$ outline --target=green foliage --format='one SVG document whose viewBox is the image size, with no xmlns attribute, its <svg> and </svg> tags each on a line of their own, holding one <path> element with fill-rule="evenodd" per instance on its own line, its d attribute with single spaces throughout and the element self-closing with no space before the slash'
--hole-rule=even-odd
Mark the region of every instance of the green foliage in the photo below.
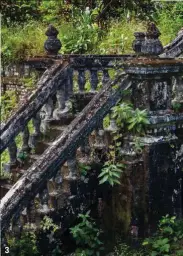
<svg viewBox="0 0 183 256">
<path fill-rule="evenodd" d="M 69 14 L 71 10 L 71 5 L 67 5 L 63 3 L 65 2 L 59 0 L 55 1 L 56 0 L 52 0 L 46 1 L 48 0 L 42 0 L 40 5 L 38 9 L 42 18 L 42 21 L 45 22 L 50 23 L 57 22 L 58 18 L 58 16 L 62 19 L 70 18 L 68 17 L 70 16 Z"/>
<path fill-rule="evenodd" d="M 91 50 L 96 43 L 97 43 L 99 34 L 99 29 L 96 23 L 93 22 L 93 16 L 89 9 L 82 11 L 78 9 L 74 9 L 73 12 L 73 27 L 71 27 L 71 31 L 65 35 L 64 34 L 62 39 L 63 43 L 63 47 L 62 51 L 65 53 L 84 53 Z"/>
<path fill-rule="evenodd" d="M 149 122 L 147 116 L 147 111 L 145 110 L 140 110 L 137 108 L 134 110 L 130 104 L 126 103 L 121 103 L 123 104 L 118 104 L 117 106 L 113 107 L 113 116 L 116 120 L 117 121 L 117 125 L 121 128 L 123 127 L 125 129 L 134 133 L 135 134 L 142 134 L 144 131 L 146 125 L 150 123 Z"/>
<path fill-rule="evenodd" d="M 101 170 L 101 172 L 98 177 L 99 178 L 100 178 L 99 184 L 104 184 L 102 183 L 108 182 L 112 187 L 115 184 L 120 184 L 120 181 L 119 181 L 124 168 L 125 168 L 124 164 L 113 164 L 109 162 L 106 162 Z"/>
<path fill-rule="evenodd" d="M 1 6 L 2 20 L 2 24 L 11 25 L 24 22 L 33 18 L 36 19 L 39 17 L 37 10 L 39 5 L 39 1 L 35 0 L 28 0 L 30 1 L 24 0 L 18 0 L 14 1 L 10 0 L 1 0 Z"/>
<path fill-rule="evenodd" d="M 95 223 L 91 217 L 89 215 L 90 211 L 89 211 L 85 214 L 79 214 L 78 216 L 80 219 L 81 220 L 79 224 L 72 228 L 70 228 L 71 232 L 73 236 L 76 241 L 76 243 L 79 247 L 76 252 L 76 255 L 81 255 L 85 256 L 94 255 L 99 256 L 102 249 L 102 243 L 99 238 L 101 231 L 97 228 Z"/>
<path fill-rule="evenodd" d="M 34 89 L 36 89 L 36 83 L 38 79 L 38 75 L 35 71 L 34 73 L 31 73 L 30 77 L 24 77 L 21 79 L 20 79 L 24 86 L 27 90 L 32 91 Z"/>
<path fill-rule="evenodd" d="M 172 106 L 173 110 L 177 113 L 183 110 L 183 104 L 181 103 L 176 103 L 172 104 Z"/>
<path fill-rule="evenodd" d="M 156 22 L 161 33 L 161 34 L 160 38 L 163 43 L 163 44 L 167 44 L 172 40 L 174 39 L 178 32 L 181 28 L 183 23 L 183 3 L 181 2 L 176 2 L 172 3 L 168 2 L 169 3 L 163 2 L 162 1 L 161 5 L 157 5 L 156 10 L 153 14 L 153 18 Z"/>
<path fill-rule="evenodd" d="M 10 91 L 6 91 L 2 96 L 1 94 L 1 119 L 4 123 L 10 116 L 12 111 L 16 106 L 18 101 L 18 97 L 17 96 L 13 90 L 8 90 Z"/>
<path fill-rule="evenodd" d="M 132 0 L 128 5 L 125 1 L 124 7 L 114 8 L 115 12 L 119 12 L 122 18 L 106 20 L 106 30 L 101 29 L 96 20 L 96 17 L 103 8 L 100 3 L 96 2 L 93 9 L 86 9 L 86 5 L 82 5 L 74 1 L 72 5 L 61 1 L 52 1 L 42 0 L 39 5 L 35 5 L 35 0 L 30 0 L 26 7 L 23 2 L 24 7 L 31 9 L 32 7 L 32 15 L 36 13 L 39 15 L 39 20 L 31 19 L 25 19 L 26 22 L 20 24 L 15 22 L 14 26 L 9 26 L 3 24 L 1 31 L 2 43 L 2 65 L 6 65 L 12 62 L 17 62 L 27 58 L 29 56 L 41 55 L 45 53 L 43 45 L 46 38 L 45 33 L 47 26 L 50 22 L 57 27 L 62 44 L 61 53 L 83 53 L 106 54 L 115 54 L 128 53 L 132 52 L 132 43 L 134 39 L 133 33 L 139 31 L 146 31 L 147 22 L 135 18 L 134 12 L 138 13 L 139 6 L 144 4 L 139 3 L 134 5 Z M 161 5 L 157 4 L 156 10 L 151 14 L 151 18 L 155 21 L 162 34 L 161 39 L 163 44 L 169 43 L 176 35 L 179 30 L 182 26 L 182 17 L 183 3 L 162 3 Z M 6 3 L 4 8 L 14 8 Z M 110 16 L 115 17 L 116 13 L 114 13 Z M 145 16 L 147 16 L 144 8 L 143 10 Z M 22 5 L 18 1 L 17 6 Z M 23 8 L 20 12 L 24 15 L 25 12 L 22 12 Z M 80 6 L 79 8 L 75 6 Z"/>
<path fill-rule="evenodd" d="M 143 250 L 139 249 L 140 250 L 134 249 L 133 249 L 128 245 L 124 243 L 119 243 L 114 249 L 114 255 L 117 256 L 147 256 Z"/>
<path fill-rule="evenodd" d="M 139 31 L 145 31 L 146 29 L 146 24 L 143 22 L 134 19 L 129 22 L 125 19 L 123 18 L 119 20 L 114 20 L 110 21 L 110 26 L 107 32 L 96 50 L 97 50 L 97 53 L 104 54 L 118 54 L 129 53 L 133 52 L 132 47 L 132 43 L 134 39 L 134 32 Z"/>
<path fill-rule="evenodd" d="M 42 255 L 39 249 L 38 244 L 39 236 L 39 232 L 42 232 L 47 235 L 48 239 L 50 236 L 50 238 L 47 245 L 50 251 L 47 251 L 48 255 L 54 256 L 58 256 L 61 255 L 60 245 L 60 241 L 59 240 L 55 238 L 55 234 L 58 230 L 59 228 L 60 227 L 55 224 L 54 224 L 52 219 L 47 216 L 45 216 L 41 222 L 40 225 L 40 229 L 35 231 L 30 230 L 30 229 L 29 225 L 25 225 L 20 237 L 18 239 L 14 234 L 14 233 L 8 235 L 8 244 L 10 248 L 11 254 L 13 256 L 18 256 L 16 255 L 25 256 L 37 256 Z M 51 245 L 53 243 L 54 247 L 49 247 L 50 243 Z"/>
<path fill-rule="evenodd" d="M 178 255 L 182 255 L 183 251 L 183 250 L 180 245 L 180 241 L 182 244 L 183 235 L 183 231 L 181 222 L 177 221 L 176 222 L 176 217 L 171 217 L 168 215 L 166 215 L 159 221 L 158 230 L 156 234 L 154 236 L 147 239 L 143 242 L 143 245 L 147 247 L 149 249 L 150 253 L 151 256 L 161 256 Z"/>
<path fill-rule="evenodd" d="M 59 226 L 53 223 L 53 220 L 47 216 L 44 216 L 44 217 L 40 224 L 40 228 L 44 231 L 49 231 L 51 230 L 54 234 L 59 228 Z"/>
<path fill-rule="evenodd" d="M 89 170 L 91 170 L 91 167 L 79 162 L 79 164 L 78 162 L 79 168 L 81 175 L 86 176 Z"/>
<path fill-rule="evenodd" d="M 43 47 L 46 37 L 44 34 L 46 29 L 45 25 L 39 22 L 34 21 L 30 21 L 30 22 L 23 25 L 17 25 L 14 27 L 9 27 L 3 26 L 1 30 L 2 44 L 2 64 L 5 65 L 12 63 L 21 62 L 19 61 L 24 60 L 29 56 L 31 56 L 40 55 L 44 53 L 44 49 Z"/>
<path fill-rule="evenodd" d="M 40 255 L 38 252 L 36 244 L 36 235 L 34 232 L 30 231 L 23 231 L 20 238 L 18 240 L 17 237 L 9 238 L 8 243 L 9 241 L 9 246 L 11 249 L 11 255 L 14 256 L 18 256 L 16 255 L 23 256 L 38 256 Z"/>
</svg>

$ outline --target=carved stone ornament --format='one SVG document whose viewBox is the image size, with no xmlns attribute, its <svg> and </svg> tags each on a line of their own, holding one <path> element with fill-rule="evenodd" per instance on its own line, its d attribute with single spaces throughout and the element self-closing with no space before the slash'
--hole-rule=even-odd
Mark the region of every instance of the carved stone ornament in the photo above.
<svg viewBox="0 0 183 256">
<path fill-rule="evenodd" d="M 145 40 L 145 33 L 141 32 L 136 32 L 134 33 L 135 39 L 136 40 L 134 40 L 132 45 L 133 49 L 137 54 L 141 53 L 142 42 L 143 44 Z"/>
<path fill-rule="evenodd" d="M 59 33 L 57 29 L 52 25 L 50 24 L 45 34 L 49 38 L 45 41 L 44 46 L 44 47 L 48 55 L 57 55 L 59 51 L 60 50 L 62 45 L 60 40 L 57 37 L 58 33 Z"/>
<path fill-rule="evenodd" d="M 142 45 L 141 52 L 146 55 L 154 56 L 158 56 L 159 54 L 163 53 L 163 48 L 162 44 L 158 38 L 161 34 L 159 30 L 154 23 L 149 23 L 148 26 L 146 34 L 146 39 Z"/>
</svg>

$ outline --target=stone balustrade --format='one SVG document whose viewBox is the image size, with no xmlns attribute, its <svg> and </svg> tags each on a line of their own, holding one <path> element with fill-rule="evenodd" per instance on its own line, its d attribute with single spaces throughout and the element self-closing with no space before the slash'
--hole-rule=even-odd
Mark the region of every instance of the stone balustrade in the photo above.
<svg viewBox="0 0 183 256">
<path fill-rule="evenodd" d="M 50 214 L 55 208 L 59 211 L 63 205 L 64 199 L 72 199 L 77 189 L 75 184 L 78 179 L 76 158 L 78 148 L 81 147 L 81 153 L 88 156 L 91 150 L 90 139 L 94 130 L 96 131 L 95 142 L 92 146 L 100 149 L 105 147 L 103 119 L 106 115 L 110 114 L 110 125 L 106 131 L 111 132 L 117 129 L 115 122 L 111 115 L 111 108 L 122 99 L 125 90 L 131 89 L 130 99 L 135 108 L 144 109 L 148 111 L 149 124 L 144 135 L 139 138 L 146 149 L 139 154 L 133 151 L 134 135 L 124 138 L 121 153 L 122 157 L 130 164 L 131 172 L 137 168 L 141 173 L 138 178 L 145 182 L 134 190 L 144 197 L 137 200 L 143 209 L 136 217 L 141 233 L 155 223 L 151 223 L 150 219 L 156 221 L 165 211 L 174 214 L 181 214 L 182 210 L 180 199 L 182 178 L 180 172 L 182 165 L 182 135 L 183 117 L 182 112 L 176 113 L 171 104 L 182 99 L 182 82 L 183 64 L 181 60 L 162 58 L 158 57 L 163 51 L 162 45 L 158 38 L 160 33 L 154 24 L 150 24 L 147 31 L 140 39 L 137 34 L 133 46 L 137 54 L 133 56 L 97 56 L 61 55 L 53 56 L 57 51 L 52 47 L 49 53 L 49 45 L 45 45 L 49 56 L 44 59 L 35 58 L 27 60 L 30 65 L 44 69 L 49 67 L 44 73 L 38 83 L 36 92 L 31 96 L 27 103 L 16 112 L 1 129 L 1 153 L 8 147 L 12 166 L 16 164 L 17 151 L 15 138 L 22 130 L 23 134 L 23 150 L 29 150 L 30 135 L 27 126 L 29 120 L 33 119 L 35 133 L 31 140 L 31 145 L 36 146 L 37 138 L 40 134 L 48 131 L 49 123 L 55 120 L 59 121 L 65 116 L 72 112 L 72 100 L 75 95 L 83 95 L 90 94 L 87 106 L 75 118 L 63 133 L 45 151 L 22 176 L 7 193 L 1 203 L 2 231 L 11 223 L 13 228 L 20 222 L 24 223 L 28 222 L 34 224 L 40 220 L 38 216 Z M 114 80 L 110 79 L 110 69 L 126 73 L 116 75 Z M 67 180 L 72 183 L 72 193 L 68 188 L 68 183 L 62 186 L 63 179 Z M 56 39 L 55 31 L 55 43 L 57 48 L 61 47 Z M 63 175 L 64 170 L 67 166 L 67 175 Z M 157 187 L 160 193 L 156 193 Z M 173 96 L 173 85 L 175 88 Z M 131 207 L 135 210 L 136 206 Z M 69 211 L 73 211 L 68 207 Z"/>
</svg>

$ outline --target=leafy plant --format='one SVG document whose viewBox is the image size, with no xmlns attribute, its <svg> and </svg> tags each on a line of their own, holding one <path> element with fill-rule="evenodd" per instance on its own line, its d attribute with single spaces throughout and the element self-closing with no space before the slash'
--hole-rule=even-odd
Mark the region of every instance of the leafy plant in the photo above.
<svg viewBox="0 0 183 256">
<path fill-rule="evenodd" d="M 176 103 L 172 104 L 172 106 L 173 110 L 177 113 L 181 111 L 183 107 L 183 105 L 180 103 Z"/>
<path fill-rule="evenodd" d="M 40 228 L 44 231 L 50 231 L 50 230 L 54 233 L 59 229 L 58 225 L 54 224 L 52 219 L 47 216 L 44 216 L 44 217 L 40 224 Z"/>
<path fill-rule="evenodd" d="M 91 167 L 79 162 L 80 163 L 78 163 L 81 174 L 81 175 L 86 176 L 89 170 L 91 170 Z"/>
<path fill-rule="evenodd" d="M 8 239 L 9 246 L 11 249 L 11 255 L 14 256 L 18 255 L 23 256 L 36 256 L 40 255 L 37 248 L 36 241 L 36 234 L 32 231 L 23 231 L 20 238 L 18 240 L 17 237 L 13 237 Z"/>
<path fill-rule="evenodd" d="M 72 31 L 72 33 L 68 33 L 65 35 L 63 35 L 63 40 L 62 38 L 63 44 L 63 52 L 68 53 L 83 53 L 91 49 L 96 43 L 98 39 L 99 28 L 98 27 L 96 23 L 94 23 L 92 18 L 92 14 L 88 8 L 84 11 L 82 11 L 74 7 L 73 12 L 73 24 L 77 24 L 77 26 L 73 26 Z"/>
<path fill-rule="evenodd" d="M 80 223 L 74 227 L 70 228 L 71 232 L 73 236 L 76 241 L 76 243 L 80 248 L 79 247 L 76 251 L 76 255 L 85 255 L 89 256 L 90 255 L 95 255 L 99 256 L 102 249 L 102 243 L 99 238 L 101 231 L 97 228 L 95 223 L 91 217 L 89 216 L 90 212 L 89 210 L 86 214 L 79 214 L 78 216 L 80 220 Z"/>
<path fill-rule="evenodd" d="M 101 170 L 101 172 L 98 177 L 99 178 L 100 178 L 99 184 L 104 184 L 102 183 L 108 182 L 112 187 L 115 184 L 120 184 L 120 181 L 119 181 L 124 168 L 125 168 L 125 165 L 123 164 L 113 164 L 109 162 L 106 162 Z"/>
<path fill-rule="evenodd" d="M 183 232 L 179 225 L 179 222 L 176 222 L 176 218 L 175 216 L 171 217 L 167 215 L 162 217 L 162 218 L 159 222 L 158 229 L 157 233 L 152 237 L 147 239 L 143 242 L 143 245 L 147 247 L 149 250 L 151 254 L 149 255 L 154 256 L 167 256 L 176 253 L 176 255 L 182 255 L 183 250 L 179 247 L 178 246 L 178 242 L 183 239 Z"/>
<path fill-rule="evenodd" d="M 121 242 L 117 244 L 114 249 L 115 256 L 147 256 L 147 254 L 143 251 L 145 250 L 139 249 L 133 249 L 128 245 L 124 243 L 121 243 Z"/>
<path fill-rule="evenodd" d="M 117 106 L 113 107 L 113 116 L 116 120 L 117 124 L 120 128 L 124 128 L 124 130 L 132 131 L 135 134 L 139 134 L 143 133 L 145 126 L 150 123 L 149 122 L 147 116 L 147 111 L 145 110 L 139 110 L 137 107 L 135 110 L 133 109 L 131 104 L 125 103 L 121 103 L 123 104 L 118 104 Z"/>
<path fill-rule="evenodd" d="M 145 125 L 149 124 L 149 122 L 147 118 L 147 111 L 145 110 L 139 110 L 138 108 L 133 111 L 133 115 L 132 117 L 128 119 L 127 124 L 128 122 L 128 130 L 133 130 L 135 132 L 139 133 L 143 132 Z"/>
</svg>

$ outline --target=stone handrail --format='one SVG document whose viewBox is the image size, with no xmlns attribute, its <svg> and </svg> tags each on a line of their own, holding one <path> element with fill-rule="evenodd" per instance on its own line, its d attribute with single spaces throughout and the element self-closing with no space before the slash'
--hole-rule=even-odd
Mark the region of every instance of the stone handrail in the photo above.
<svg viewBox="0 0 183 256">
<path fill-rule="evenodd" d="M 174 40 L 164 47 L 164 53 L 160 56 L 163 57 L 176 57 L 180 56 L 183 52 L 183 30 L 180 30 L 180 31 L 177 36 Z"/>
<path fill-rule="evenodd" d="M 16 164 L 17 150 L 17 146 L 15 142 L 15 137 L 21 132 L 23 132 L 23 142 L 22 151 L 29 151 L 29 143 L 30 133 L 27 124 L 32 119 L 35 131 L 34 137 L 32 140 L 33 147 L 36 142 L 35 137 L 41 134 L 41 128 L 46 126 L 46 121 L 52 118 L 58 119 L 65 113 L 71 110 L 71 106 L 69 100 L 73 93 L 86 93 L 87 73 L 89 73 L 89 77 L 90 93 L 95 94 L 98 89 L 99 83 L 105 85 L 110 78 L 109 71 L 110 69 L 119 71 L 125 60 L 133 59 L 135 55 L 77 55 L 54 55 L 56 56 L 37 57 L 27 60 L 26 65 L 31 68 L 35 68 L 41 70 L 48 68 L 43 74 L 37 84 L 38 88 L 23 104 L 9 119 L 4 126 L 2 124 L 0 132 L 1 136 L 0 145 L 0 154 L 8 147 L 10 158 L 10 165 L 14 166 Z M 52 96 L 56 95 L 58 106 L 55 110 L 54 107 Z M 74 89 L 74 80 L 78 87 Z M 63 73 L 60 71 L 64 65 Z M 44 117 L 40 115 L 43 113 Z"/>
<path fill-rule="evenodd" d="M 119 75 L 114 82 L 108 82 L 99 93 L 95 95 L 91 101 L 68 127 L 66 131 L 59 137 L 56 140 L 32 166 L 27 171 L 8 192 L 1 202 L 1 228 L 2 230 L 9 224 L 10 220 L 13 216 L 18 216 L 20 213 L 40 191 L 48 180 L 55 176 L 59 169 L 68 159 L 73 157 L 78 147 L 82 145 L 84 139 L 95 129 L 100 126 L 103 119 L 109 112 L 112 107 L 121 99 L 124 90 L 130 87 L 131 83 L 127 76 Z M 118 85 L 118 89 L 112 89 L 113 85 Z M 74 175 L 71 172 L 71 177 Z"/>
<path fill-rule="evenodd" d="M 65 62 L 61 61 L 61 62 L 57 63 L 45 72 L 41 78 L 38 83 L 38 88 L 35 93 L 32 94 L 25 104 L 20 107 L 14 114 L 14 115 L 10 117 L 6 124 L 2 127 L 0 132 L 1 136 L 0 143 L 0 152 L 2 153 L 4 150 L 16 136 L 17 135 L 24 129 L 30 119 L 35 116 L 35 115 L 46 102 L 50 96 L 51 96 L 56 92 L 59 87 L 64 81 L 66 78 L 67 66 L 69 65 Z"/>
</svg>

